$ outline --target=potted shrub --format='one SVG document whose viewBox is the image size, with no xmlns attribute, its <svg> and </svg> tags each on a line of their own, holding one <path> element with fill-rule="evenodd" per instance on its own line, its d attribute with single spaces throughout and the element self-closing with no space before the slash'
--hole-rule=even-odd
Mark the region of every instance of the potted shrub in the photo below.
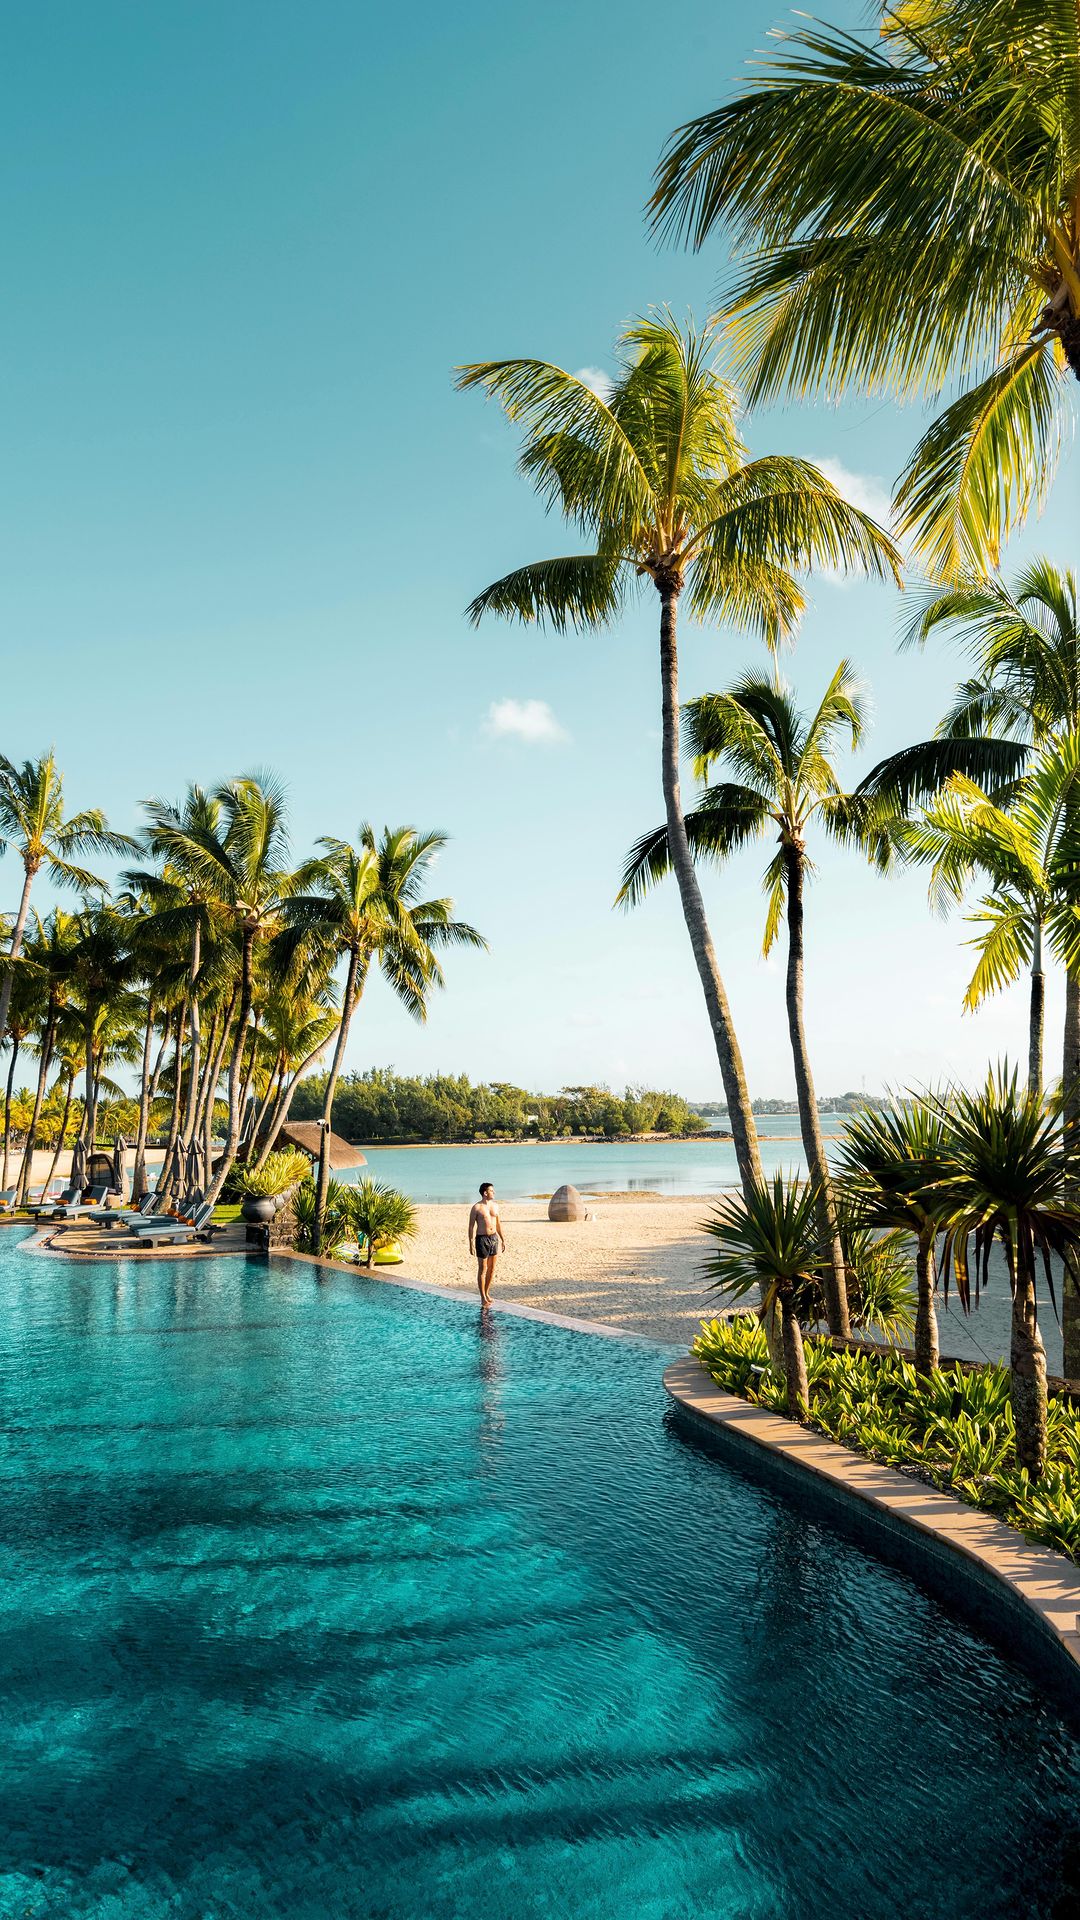
<svg viewBox="0 0 1080 1920">
<path fill-rule="evenodd" d="M 298 1150 L 290 1149 L 271 1153 L 260 1169 L 234 1168 L 231 1184 L 241 1197 L 241 1217 L 250 1224 L 269 1224 L 284 1202 L 285 1196 L 305 1178 L 309 1171 L 308 1157 Z"/>
</svg>

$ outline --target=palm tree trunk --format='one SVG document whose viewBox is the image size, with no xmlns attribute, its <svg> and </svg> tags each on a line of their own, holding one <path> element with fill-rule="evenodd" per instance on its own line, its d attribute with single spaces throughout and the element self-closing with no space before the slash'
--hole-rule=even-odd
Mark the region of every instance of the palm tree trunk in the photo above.
<svg viewBox="0 0 1080 1920">
<path fill-rule="evenodd" d="M 1070 971 L 1067 975 L 1062 1078 L 1062 1111 L 1067 1174 L 1065 1196 L 1068 1204 L 1080 1209 L 1080 978 Z M 1080 1250 L 1069 1250 L 1064 1259 L 1062 1301 L 1063 1375 L 1070 1380 L 1080 1380 Z"/>
<path fill-rule="evenodd" d="M 804 922 L 803 899 L 804 858 L 802 847 L 786 842 L 782 850 L 785 867 L 788 938 L 786 1005 L 803 1144 L 809 1169 L 818 1191 L 818 1220 L 822 1251 L 827 1263 L 823 1276 L 828 1328 L 834 1336 L 851 1337 L 844 1256 L 838 1226 L 832 1182 L 822 1137 L 804 1025 Z"/>
<path fill-rule="evenodd" d="M 65 1140 L 73 1097 L 75 1075 L 71 1074 L 68 1078 L 64 1106 L 53 1157 L 44 1185 L 44 1191 L 51 1185 Z"/>
<path fill-rule="evenodd" d="M 268 1072 L 265 1092 L 256 1112 L 252 1124 L 247 1164 L 253 1166 L 259 1163 L 253 1157 L 258 1148 L 267 1117 L 276 1099 L 280 1094 L 284 1079 L 285 1068 L 280 1062 L 280 1058 Z"/>
<path fill-rule="evenodd" d="M 1029 1036 L 1029 1090 L 1036 1095 L 1041 1095 L 1043 1083 L 1043 1055 L 1045 982 L 1042 951 L 1042 921 L 1037 916 L 1034 921 L 1030 989 Z"/>
<path fill-rule="evenodd" d="M 211 1204 L 216 1201 L 235 1160 L 240 1130 L 240 1098 L 242 1065 L 253 994 L 253 967 L 254 929 L 245 928 L 243 934 L 240 996 L 229 1078 L 229 1115 L 228 1132 L 224 1150 L 206 1195 L 206 1201 Z"/>
<path fill-rule="evenodd" d="M 183 1085 L 183 1059 L 187 1013 L 186 1002 L 181 1005 L 178 1014 L 173 1058 L 174 1084 L 169 1124 L 158 1183 L 158 1194 L 163 1196 L 172 1190 L 180 1171 L 180 1116 Z"/>
<path fill-rule="evenodd" d="M 151 996 L 148 1004 L 141 1070 L 138 1125 L 133 1162 L 131 1200 L 133 1205 L 138 1205 L 146 1190 L 145 1156 L 151 1106 L 152 1045 L 156 1014 L 155 1002 Z M 158 1057 L 158 1070 L 164 1054 L 168 1025 L 168 1020 Z"/>
<path fill-rule="evenodd" d="M 762 1180 L 760 1156 L 742 1057 L 707 921 L 704 905 L 687 837 L 681 801 L 679 763 L 679 705 L 676 626 L 678 596 L 684 585 L 680 574 L 658 574 L 656 582 L 661 598 L 660 642 L 663 726 L 662 769 L 669 850 L 679 889 L 682 910 L 705 1000 L 724 1087 L 743 1193 Z"/>
<path fill-rule="evenodd" d="M 199 1085 L 201 1042 L 201 1020 L 197 986 L 201 955 L 201 928 L 197 917 L 193 928 L 189 983 L 190 1025 L 189 1076 L 181 1136 L 185 1146 L 190 1146 L 194 1134 L 196 1107 Z"/>
<path fill-rule="evenodd" d="M 247 1140 L 246 1128 L 243 1124 L 243 1118 L 247 1113 L 255 1071 L 258 1048 L 260 1014 L 257 1012 L 252 1023 L 251 1034 L 251 1041 L 246 1069 L 244 1073 L 240 1101 L 240 1111 L 242 1118 L 242 1137 Z"/>
<path fill-rule="evenodd" d="M 94 1051 L 94 1025 L 97 1009 L 88 1004 L 84 1025 L 84 1040 L 85 1050 L 84 1077 L 85 1081 L 84 1108 L 81 1130 L 86 1143 L 88 1155 L 93 1153 L 96 1122 L 96 1085 Z"/>
<path fill-rule="evenodd" d="M 809 1407 L 809 1390 L 802 1330 L 789 1293 L 781 1298 L 781 1323 L 788 1413 L 794 1418 L 801 1420 L 806 1418 Z"/>
<path fill-rule="evenodd" d="M 1030 1233 L 1021 1223 L 1018 1239 L 1012 1309 L 1010 1355 L 1010 1394 L 1015 1426 L 1017 1464 L 1037 1478 L 1045 1465 L 1047 1437 L 1047 1376 L 1045 1352 L 1036 1314 L 1035 1271 L 1034 1250 Z"/>
<path fill-rule="evenodd" d="M 24 1147 L 18 1183 L 18 1204 L 25 1204 L 32 1175 L 32 1165 L 38 1127 L 44 1099 L 48 1071 L 52 1055 L 58 1011 L 54 995 L 50 995 L 47 1020 L 41 1043 L 38 1073 L 33 1112 Z"/>
<path fill-rule="evenodd" d="M 321 1253 L 323 1225 L 330 1174 L 329 1143 L 334 1096 L 346 1045 L 353 1011 L 357 998 L 357 979 L 360 961 L 359 949 L 354 946 L 350 951 L 336 1044 L 325 1088 L 317 1176 L 315 1213 L 312 1236 L 312 1249 L 315 1254 Z"/>
<path fill-rule="evenodd" d="M 12 1037 L 11 1046 L 11 1058 L 5 1086 L 4 1115 L 4 1138 L 2 1168 L 0 1175 L 0 1186 L 6 1191 L 8 1182 L 9 1156 L 10 1118 L 14 1076 L 20 1048 L 20 1040 L 17 1034 Z"/>
<path fill-rule="evenodd" d="M 9 961 L 14 962 L 19 956 L 28 915 L 30 898 L 34 876 L 34 870 L 24 865 L 24 880 L 19 907 L 13 929 L 9 950 Z M 5 970 L 0 989 L 0 1046 L 2 1046 L 6 1036 L 14 974 L 14 967 L 10 964 Z M 4 1182 L 6 1187 L 6 1166 Z"/>
<path fill-rule="evenodd" d="M 936 1279 L 935 1236 L 931 1226 L 918 1236 L 916 1255 L 917 1304 L 914 1339 L 915 1368 L 919 1374 L 928 1375 L 938 1367 L 940 1357 L 938 1328 L 934 1298 Z"/>
<path fill-rule="evenodd" d="M 274 1147 L 281 1130 L 288 1118 L 295 1089 L 303 1077 L 322 1055 L 332 1036 L 326 1036 L 299 1064 L 279 1096 L 264 1136 L 255 1167 L 260 1168 Z"/>
</svg>

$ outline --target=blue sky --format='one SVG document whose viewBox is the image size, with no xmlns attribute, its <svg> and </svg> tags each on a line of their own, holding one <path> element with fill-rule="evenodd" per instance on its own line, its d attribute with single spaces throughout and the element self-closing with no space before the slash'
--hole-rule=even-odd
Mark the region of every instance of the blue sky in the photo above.
<svg viewBox="0 0 1080 1920">
<path fill-rule="evenodd" d="M 288 781 L 298 853 L 323 832 L 349 837 L 363 818 L 441 827 L 452 835 L 439 880 L 491 941 L 490 955 L 458 957 L 424 1030 L 373 989 L 354 1030 L 349 1061 L 544 1083 L 641 1080 L 715 1098 L 720 1084 L 677 902 L 664 892 L 629 919 L 610 910 L 624 848 L 660 816 L 656 615 L 646 606 L 611 633 L 586 639 L 463 620 L 470 596 L 512 564 L 564 548 L 513 468 L 514 442 L 493 408 L 451 389 L 455 363 L 520 352 L 603 369 L 621 324 L 653 303 L 706 314 L 723 262 L 655 247 L 640 218 L 654 161 L 671 127 L 718 100 L 782 14 L 772 0 L 727 9 L 688 0 L 658 59 L 656 7 L 592 0 L 528 10 L 481 3 L 374 10 L 335 0 L 49 3 L 8 17 L 2 127 L 7 198 L 0 594 L 5 645 L 4 751 L 17 759 L 55 744 L 73 805 L 102 804 L 116 826 L 136 829 L 139 799 L 266 764 Z M 820 1091 L 979 1072 L 990 1054 L 1024 1049 L 1023 992 L 962 1017 L 964 926 L 930 920 L 920 879 L 876 880 L 850 856 L 825 851 L 808 909 L 809 1024 Z M 930 730 L 956 675 L 955 656 L 897 654 L 898 596 L 882 587 L 820 583 L 786 672 L 808 701 L 847 652 L 873 688 L 876 722 L 860 766 Z M 779 956 L 761 961 L 760 848 L 706 883 L 718 945 L 755 1092 L 791 1090 Z M 775 410 L 748 423 L 754 450 L 791 450 L 835 463 L 872 502 L 899 468 L 925 416 L 875 404 Z M 717 686 L 761 653 L 739 634 L 697 630 L 683 638 L 683 694 Z M 1064 466 L 1045 518 L 1015 546 L 1074 557 L 1076 463 Z M 10 856 L 0 864 L 0 905 L 11 906 L 19 877 Z M 557 737 L 538 739 L 533 701 L 551 709 Z M 1050 1047 L 1056 1049 L 1060 993 L 1049 1001 Z M 833 19 L 862 13 L 833 0 Z"/>
</svg>

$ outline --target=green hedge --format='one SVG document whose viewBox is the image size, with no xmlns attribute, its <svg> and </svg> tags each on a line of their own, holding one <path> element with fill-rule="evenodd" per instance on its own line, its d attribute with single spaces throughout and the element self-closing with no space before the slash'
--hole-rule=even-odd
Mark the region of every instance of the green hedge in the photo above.
<svg viewBox="0 0 1080 1920">
<path fill-rule="evenodd" d="M 911 1362 L 887 1350 L 867 1356 L 838 1350 L 812 1336 L 805 1341 L 810 1398 L 809 1425 L 834 1440 L 890 1466 L 903 1469 L 1003 1519 L 1031 1539 L 1050 1546 L 1080 1562 L 1080 1413 L 1069 1402 L 1052 1398 L 1049 1402 L 1047 1467 L 1038 1482 L 1016 1467 L 1008 1369 L 997 1365 L 970 1371 L 947 1365 L 926 1379 L 917 1375 Z M 705 1322 L 691 1350 L 720 1387 L 781 1414 L 786 1412 L 783 1384 L 770 1369 L 764 1330 L 754 1315 L 741 1315 L 731 1320 Z"/>
</svg>

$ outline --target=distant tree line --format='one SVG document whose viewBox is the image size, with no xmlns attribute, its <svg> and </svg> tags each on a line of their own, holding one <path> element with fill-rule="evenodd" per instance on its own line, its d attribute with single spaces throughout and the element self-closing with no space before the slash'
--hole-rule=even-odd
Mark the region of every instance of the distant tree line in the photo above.
<svg viewBox="0 0 1080 1920">
<path fill-rule="evenodd" d="M 351 1141 L 458 1142 L 480 1139 L 546 1139 L 570 1136 L 611 1139 L 652 1132 L 685 1136 L 703 1130 L 705 1122 L 678 1093 L 629 1086 L 621 1095 L 601 1086 L 567 1086 L 552 1094 L 537 1093 L 505 1082 L 474 1084 L 464 1075 L 400 1076 L 387 1067 L 342 1076 L 333 1095 L 332 1129 Z M 326 1075 L 314 1075 L 299 1084 L 291 1110 L 295 1119 L 320 1118 L 324 1109 Z"/>
<path fill-rule="evenodd" d="M 856 1112 L 867 1109 L 886 1110 L 892 1103 L 887 1097 L 863 1092 L 850 1091 L 840 1095 L 816 1097 L 817 1111 L 824 1113 Z M 757 1097 L 750 1102 L 754 1115 L 796 1115 L 799 1111 L 796 1099 L 778 1097 Z M 725 1119 L 728 1111 L 724 1103 L 698 1103 L 696 1110 L 708 1119 Z"/>
</svg>

